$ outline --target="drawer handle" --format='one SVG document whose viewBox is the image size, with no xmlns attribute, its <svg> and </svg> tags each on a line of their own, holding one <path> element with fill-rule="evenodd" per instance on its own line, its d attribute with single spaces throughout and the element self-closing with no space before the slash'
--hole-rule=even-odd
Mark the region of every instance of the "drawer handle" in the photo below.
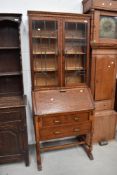
<svg viewBox="0 0 117 175">
<path fill-rule="evenodd" d="M 74 120 L 77 121 L 79 120 L 79 117 L 75 117 Z"/>
<path fill-rule="evenodd" d="M 61 93 L 65 93 L 67 91 L 65 89 L 61 89 L 60 91 Z"/>
<path fill-rule="evenodd" d="M 55 131 L 54 134 L 57 135 L 62 133 L 59 131 Z"/>
<path fill-rule="evenodd" d="M 60 120 L 54 120 L 55 125 L 56 124 L 60 123 Z"/>
<path fill-rule="evenodd" d="M 75 132 L 79 132 L 81 130 L 79 128 L 75 128 L 74 131 Z"/>
</svg>

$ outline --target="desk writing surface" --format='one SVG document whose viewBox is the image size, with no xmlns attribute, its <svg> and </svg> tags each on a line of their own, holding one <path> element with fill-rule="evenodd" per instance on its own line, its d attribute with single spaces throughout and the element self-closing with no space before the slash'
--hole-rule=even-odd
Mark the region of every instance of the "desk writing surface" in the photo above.
<svg viewBox="0 0 117 175">
<path fill-rule="evenodd" d="M 92 110 L 94 109 L 94 105 L 93 103 L 91 94 L 89 88 L 76 88 L 72 89 L 65 89 L 61 91 L 59 90 L 51 90 L 37 91 L 33 92 L 33 99 L 34 115 L 44 115 L 62 113 L 76 112 L 83 111 L 87 111 Z"/>
</svg>

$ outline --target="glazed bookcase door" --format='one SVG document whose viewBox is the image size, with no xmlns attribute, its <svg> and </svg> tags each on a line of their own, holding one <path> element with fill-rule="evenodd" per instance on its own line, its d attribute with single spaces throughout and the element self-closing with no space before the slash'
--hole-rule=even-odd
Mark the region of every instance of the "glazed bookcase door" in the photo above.
<svg viewBox="0 0 117 175">
<path fill-rule="evenodd" d="M 94 31 L 95 29 L 94 34 L 94 42 L 97 43 L 106 43 L 104 44 L 111 43 L 115 43 L 116 45 L 117 41 L 117 15 L 114 13 L 106 12 L 102 12 L 96 11 L 94 17 L 95 28 Z"/>
<path fill-rule="evenodd" d="M 64 23 L 64 48 L 63 52 L 64 58 L 64 78 L 65 86 L 76 86 L 81 84 L 85 84 L 87 81 L 87 51 L 88 43 L 87 45 L 88 27 L 88 22 L 87 20 L 83 21 L 77 21 L 71 20 L 73 21 L 67 20 Z"/>
<path fill-rule="evenodd" d="M 36 89 L 43 87 L 54 87 L 59 85 L 58 68 L 59 67 L 58 62 L 59 57 L 58 38 L 58 21 L 56 20 L 50 19 L 45 18 L 37 20 L 32 20 L 32 68 L 34 72 L 33 76 L 32 74 L 33 83 L 34 81 L 33 88 Z"/>
</svg>

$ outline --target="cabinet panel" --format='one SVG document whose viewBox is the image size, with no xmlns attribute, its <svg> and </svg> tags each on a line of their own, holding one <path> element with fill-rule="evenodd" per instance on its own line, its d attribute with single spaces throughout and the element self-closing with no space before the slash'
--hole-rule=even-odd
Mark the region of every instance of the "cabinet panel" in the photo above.
<svg viewBox="0 0 117 175">
<path fill-rule="evenodd" d="M 19 34 L 18 32 L 19 28 L 18 30 L 19 25 L 16 21 L 15 23 L 15 20 L 13 21 L 6 19 L 8 20 L 4 20 L 0 21 L 0 47 L 19 47 L 19 36 L 18 38 Z M 19 20 L 18 17 L 17 20 Z"/>
<path fill-rule="evenodd" d="M 21 124 L 19 122 L 15 123 L 17 122 L 13 122 L 11 123 L 10 121 L 10 123 L 2 125 L 2 127 L 0 124 L 0 156 L 9 155 L 17 154 L 22 152 L 23 150 L 23 146 L 22 148 L 23 144 L 22 135 L 20 131 L 20 126 Z"/>
<path fill-rule="evenodd" d="M 8 94 L 11 95 L 19 95 L 23 93 L 22 77 L 21 75 L 17 75 L 11 76 L 12 75 L 8 75 L 6 76 L 0 76 L 0 95 L 3 96 L 7 94 L 8 96 Z"/>
<path fill-rule="evenodd" d="M 95 109 L 96 111 L 107 110 L 113 109 L 113 100 L 104 100 L 100 101 L 96 101 L 95 104 Z"/>
<path fill-rule="evenodd" d="M 27 130 L 26 123 L 26 119 L 25 108 L 23 107 L 19 108 L 4 108 L 0 110 L 0 164 L 3 163 L 9 163 L 18 161 L 25 160 L 26 165 L 29 165 L 28 148 Z"/>
<path fill-rule="evenodd" d="M 19 121 L 17 120 L 21 121 L 21 114 L 19 113 L 16 112 L 18 111 L 12 111 L 12 113 L 10 112 L 0 113 L 0 120 L 1 124 L 3 122 L 15 121 Z"/>
<path fill-rule="evenodd" d="M 96 112 L 94 117 L 95 117 L 94 127 L 94 131 L 93 140 L 94 142 L 98 142 L 104 140 L 110 140 L 115 138 L 115 135 L 116 131 L 115 132 L 116 126 L 116 122 L 117 114 L 112 110 L 103 110 L 105 111 Z"/>
<path fill-rule="evenodd" d="M 14 50 L 6 50 L 8 51 L 4 50 L 0 50 L 0 74 L 8 72 L 12 73 L 16 72 L 18 72 L 16 73 L 21 72 L 21 68 L 20 61 L 19 56 L 20 58 L 20 54 L 18 49 Z M 10 65 L 9 63 L 10 61 Z"/>
<path fill-rule="evenodd" d="M 2 125 L 2 123 L 5 123 L 17 121 L 23 122 L 23 125 L 25 125 L 25 108 L 17 108 L 19 109 L 15 108 L 10 108 L 12 109 L 4 109 L 0 110 L 0 125 Z M 18 101 L 18 97 L 16 100 Z M 13 103 L 13 102 L 14 101 L 10 102 Z M 9 100 L 11 100 L 10 98 Z M 4 99 L 5 101 L 5 98 Z"/>
<path fill-rule="evenodd" d="M 115 82 L 115 67 L 116 63 L 115 56 L 102 55 L 98 55 L 97 57 L 96 55 L 96 64 L 95 81 L 95 100 L 102 100 L 111 99 L 113 95 L 114 86 Z"/>
</svg>

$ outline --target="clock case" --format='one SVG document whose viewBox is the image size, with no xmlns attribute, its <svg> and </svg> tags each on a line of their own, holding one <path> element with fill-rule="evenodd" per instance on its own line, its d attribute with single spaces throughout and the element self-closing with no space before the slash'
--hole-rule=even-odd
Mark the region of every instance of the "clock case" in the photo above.
<svg viewBox="0 0 117 175">
<path fill-rule="evenodd" d="M 104 11 L 94 10 L 93 10 L 91 11 L 92 15 L 92 25 L 91 30 L 92 28 L 91 37 L 91 44 L 97 44 L 106 45 L 106 46 L 108 45 L 113 47 L 114 44 L 116 48 L 117 46 L 117 17 L 116 19 L 117 14 L 114 12 Z M 104 30 L 104 26 L 106 28 L 105 26 L 108 21 L 109 26 L 110 25 L 108 29 L 107 28 L 108 32 L 107 34 L 106 29 L 105 29 L 104 33 L 103 31 L 104 36 L 101 36 L 101 31 L 99 30 Z M 100 29 L 101 25 L 101 20 L 105 18 L 106 19 L 105 21 L 103 20 L 102 28 Z M 111 37 L 112 32 L 114 32 L 113 36 Z M 115 25 L 114 23 L 115 20 Z"/>
<path fill-rule="evenodd" d="M 117 114 L 114 109 L 115 95 L 116 84 L 117 56 L 117 41 L 116 37 L 114 38 L 110 38 L 106 37 L 104 38 L 100 37 L 100 20 L 102 16 L 111 18 L 110 17 L 114 18 L 117 17 L 117 1 L 107 0 L 83 0 L 83 13 L 92 15 L 91 16 L 91 35 L 90 39 L 91 49 L 91 78 L 90 85 L 93 96 L 95 102 L 94 123 L 94 129 L 93 142 L 99 142 L 111 140 L 115 138 L 116 128 L 116 124 Z M 113 2 L 116 9 L 111 6 L 109 6 L 109 2 L 113 4 Z"/>
</svg>

